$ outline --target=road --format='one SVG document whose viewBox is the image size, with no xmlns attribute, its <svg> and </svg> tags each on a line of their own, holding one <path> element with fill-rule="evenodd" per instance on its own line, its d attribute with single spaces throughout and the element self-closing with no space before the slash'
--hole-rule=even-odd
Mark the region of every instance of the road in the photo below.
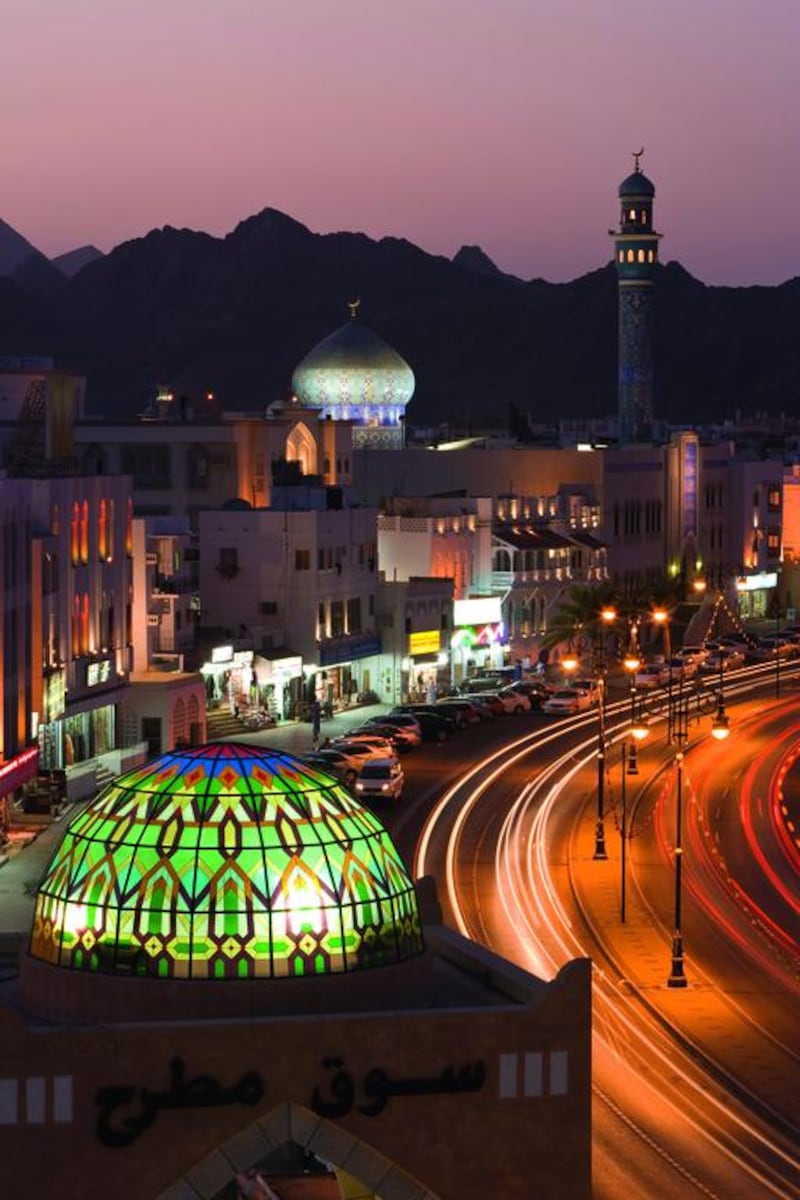
<svg viewBox="0 0 800 1200">
<path fill-rule="evenodd" d="M 416 870 L 436 875 L 448 922 L 519 964 L 548 979 L 570 957 L 588 954 L 595 960 L 595 1195 L 604 1199 L 631 1195 L 720 1197 L 797 1196 L 800 1188 L 795 1081 L 800 1076 L 796 1022 L 798 989 L 790 958 L 754 926 L 745 895 L 773 921 L 779 907 L 744 835 L 749 828 L 756 846 L 764 842 L 770 822 L 764 799 L 793 725 L 792 705 L 765 724 L 765 704 L 734 709 L 737 738 L 686 754 L 692 801 L 687 807 L 685 881 L 688 990 L 668 990 L 673 837 L 669 833 L 671 755 L 655 752 L 634 805 L 637 836 L 631 843 L 629 918 L 624 928 L 619 925 L 620 864 L 614 822 L 617 800 L 609 778 L 608 862 L 592 861 L 597 719 L 509 718 L 458 740 L 408 761 L 412 792 L 400 815 L 388 818 L 405 852 L 416 841 Z M 628 711 L 625 704 L 609 709 L 611 738 Z M 784 900 L 783 931 L 792 941 L 791 908 Z M 775 741 L 774 761 L 760 761 L 757 750 Z M 737 821 L 731 795 L 750 796 L 739 804 Z"/>
</svg>

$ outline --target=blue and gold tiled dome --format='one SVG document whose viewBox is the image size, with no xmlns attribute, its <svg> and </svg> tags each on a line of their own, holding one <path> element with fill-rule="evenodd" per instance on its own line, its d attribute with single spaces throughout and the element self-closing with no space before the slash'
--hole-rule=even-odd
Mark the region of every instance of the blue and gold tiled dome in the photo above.
<svg viewBox="0 0 800 1200">
<path fill-rule="evenodd" d="M 414 374 L 406 361 L 384 340 L 353 317 L 311 350 L 293 372 L 292 391 L 304 406 L 320 410 L 322 415 L 334 419 L 351 420 L 363 427 L 401 427 L 406 407 L 414 393 Z"/>
<path fill-rule="evenodd" d="M 290 756 L 250 745 L 218 743 L 166 754 L 118 778 L 71 822 L 38 887 L 30 951 L 33 957 L 72 970 L 173 979 L 250 979 L 335 974 L 400 962 L 421 953 L 423 946 L 416 891 L 383 824 L 332 777 Z"/>
</svg>

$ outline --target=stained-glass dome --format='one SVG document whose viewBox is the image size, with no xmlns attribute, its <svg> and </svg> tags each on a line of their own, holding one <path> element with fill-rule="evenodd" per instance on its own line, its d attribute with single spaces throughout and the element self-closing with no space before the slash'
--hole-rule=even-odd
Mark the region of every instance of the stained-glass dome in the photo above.
<svg viewBox="0 0 800 1200">
<path fill-rule="evenodd" d="M 312 349 L 295 370 L 292 379 L 292 390 L 303 405 L 322 410 L 323 414 L 336 419 L 349 419 L 368 425 L 395 425 L 399 423 L 414 392 L 414 373 L 403 358 L 382 338 L 355 319 L 351 319 Z"/>
<path fill-rule="evenodd" d="M 219 743 L 166 754 L 118 778 L 72 820 L 38 888 L 30 949 L 34 958 L 80 971 L 185 979 L 239 979 L 321 975 L 396 963 L 420 953 L 423 947 L 416 893 L 401 859 L 383 824 L 332 777 L 290 756 L 250 745 Z"/>
</svg>

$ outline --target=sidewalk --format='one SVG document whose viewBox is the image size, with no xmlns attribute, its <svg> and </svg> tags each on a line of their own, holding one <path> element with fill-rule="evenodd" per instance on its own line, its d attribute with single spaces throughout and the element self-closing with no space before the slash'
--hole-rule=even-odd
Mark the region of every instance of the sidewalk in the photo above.
<svg viewBox="0 0 800 1200">
<path fill-rule="evenodd" d="M 78 811 L 80 805 L 74 805 L 66 809 L 62 819 L 46 825 L 30 843 L 17 851 L 0 868 L 0 959 L 14 958 L 20 945 L 28 935 L 32 920 L 36 885 L 73 814 Z M 296 755 L 312 751 L 312 728 L 310 723 L 288 722 L 274 727 L 238 736 L 237 741 Z M 359 706 L 339 713 L 328 719 L 322 719 L 320 739 L 341 736 L 370 718 L 386 713 L 390 706 L 386 705 Z M 4 964 L 0 961 L 0 974 Z"/>
</svg>

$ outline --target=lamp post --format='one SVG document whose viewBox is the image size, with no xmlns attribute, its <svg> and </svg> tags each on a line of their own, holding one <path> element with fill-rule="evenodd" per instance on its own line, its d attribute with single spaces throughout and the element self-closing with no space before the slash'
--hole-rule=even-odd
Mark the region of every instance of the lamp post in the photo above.
<svg viewBox="0 0 800 1200">
<path fill-rule="evenodd" d="M 604 807 L 605 775 L 605 716 L 606 694 L 606 670 L 604 636 L 602 632 L 595 649 L 596 653 L 595 671 L 598 688 L 598 723 L 597 784 L 597 810 L 595 838 L 594 860 L 602 861 L 608 858 L 605 842 Z M 617 611 L 612 605 L 605 605 L 600 611 L 601 620 L 607 628 L 617 620 Z"/>
<path fill-rule="evenodd" d="M 627 843 L 630 835 L 628 826 L 627 809 L 627 776 L 638 776 L 637 744 L 647 737 L 649 731 L 646 723 L 638 718 L 636 713 L 635 688 L 631 685 L 631 719 L 630 734 L 632 739 L 629 744 L 627 736 L 623 739 L 622 746 L 621 813 L 620 829 L 621 843 L 620 921 L 623 925 L 626 921 Z"/>
<path fill-rule="evenodd" d="M 685 974 L 682 917 L 683 820 L 683 771 L 684 757 L 688 742 L 689 709 L 688 694 L 684 694 L 682 678 L 679 682 L 678 698 L 672 723 L 673 736 L 678 746 L 676 757 L 676 825 L 675 848 L 674 917 L 671 953 L 671 971 L 666 985 L 671 988 L 685 988 L 688 982 Z M 716 715 L 712 727 L 712 737 L 722 741 L 730 732 L 720 684 L 720 690 Z"/>
</svg>

